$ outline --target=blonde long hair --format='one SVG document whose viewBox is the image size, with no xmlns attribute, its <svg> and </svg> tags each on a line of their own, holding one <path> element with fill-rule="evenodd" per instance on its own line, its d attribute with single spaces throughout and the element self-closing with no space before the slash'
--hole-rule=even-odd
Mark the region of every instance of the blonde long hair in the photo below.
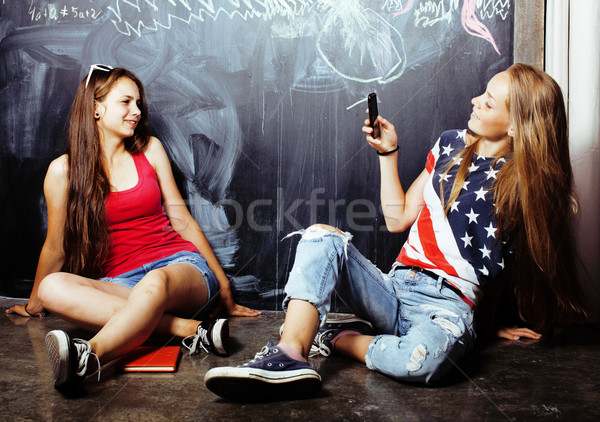
<svg viewBox="0 0 600 422">
<path fill-rule="evenodd" d="M 500 236 L 513 237 L 515 244 L 515 260 L 513 270 L 514 289 L 521 318 L 538 329 L 545 328 L 555 323 L 582 322 L 586 317 L 576 272 L 576 255 L 572 224 L 578 207 L 573 191 L 573 176 L 569 151 L 567 119 L 562 93 L 557 83 L 546 73 L 532 66 L 516 63 L 507 70 L 510 82 L 507 106 L 515 135 L 507 150 L 503 152 L 506 162 L 499 172 L 494 188 L 496 219 Z M 447 214 L 456 199 L 467 176 L 468 167 L 477 148 L 476 137 L 461 153 L 462 161 L 445 209 Z"/>
</svg>

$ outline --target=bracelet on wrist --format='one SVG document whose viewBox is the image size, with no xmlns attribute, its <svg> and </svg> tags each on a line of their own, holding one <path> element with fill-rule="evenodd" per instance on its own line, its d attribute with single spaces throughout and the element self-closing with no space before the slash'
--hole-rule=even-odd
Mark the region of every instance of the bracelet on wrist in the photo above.
<svg viewBox="0 0 600 422">
<path fill-rule="evenodd" d="M 398 144 L 395 148 L 389 151 L 384 152 L 376 151 L 378 155 L 382 156 L 389 155 L 399 150 L 399 146 Z"/>
<path fill-rule="evenodd" d="M 41 317 L 45 316 L 45 312 L 43 312 L 39 315 L 35 315 L 30 313 L 27 308 L 27 303 L 24 307 L 25 312 L 31 317 Z"/>
</svg>

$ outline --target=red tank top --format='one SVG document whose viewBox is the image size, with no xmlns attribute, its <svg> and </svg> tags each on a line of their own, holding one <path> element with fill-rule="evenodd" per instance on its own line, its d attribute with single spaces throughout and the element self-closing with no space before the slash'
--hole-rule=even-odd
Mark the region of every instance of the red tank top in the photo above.
<svg viewBox="0 0 600 422">
<path fill-rule="evenodd" d="M 181 251 L 197 251 L 195 245 L 183 239 L 172 227 L 163 209 L 161 192 L 155 171 L 143 152 L 132 156 L 135 164 L 138 176 L 138 182 L 133 188 L 118 192 L 111 192 L 107 198 L 106 209 L 110 236 L 112 244 L 107 258 L 103 266 L 103 275 L 107 277 L 113 277 L 140 267 L 145 264 L 170 256 Z"/>
</svg>

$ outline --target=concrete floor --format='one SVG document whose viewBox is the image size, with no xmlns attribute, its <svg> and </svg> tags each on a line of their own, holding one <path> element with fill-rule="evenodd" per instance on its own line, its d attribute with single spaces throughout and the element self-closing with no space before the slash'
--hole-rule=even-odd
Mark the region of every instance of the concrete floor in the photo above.
<svg viewBox="0 0 600 422">
<path fill-rule="evenodd" d="M 73 335 L 85 338 L 90 335 L 53 316 L 28 319 L 6 315 L 3 311 L 0 320 L 0 421 L 32 420 L 37 421 L 112 421 L 131 420 L 164 421 L 205 420 L 276 421 L 285 420 L 362 421 L 434 421 L 438 420 L 515 421 L 547 420 L 596 421 L 600 419 L 600 326 L 584 327 L 554 335 L 538 343 L 498 341 L 469 355 L 441 387 L 431 388 L 399 383 L 341 356 L 315 359 L 311 362 L 324 378 L 324 388 L 317 397 L 306 400 L 272 403 L 238 404 L 225 401 L 207 390 L 203 382 L 204 373 L 213 366 L 237 365 L 251 359 L 269 338 L 277 339 L 283 316 L 282 312 L 267 312 L 255 319 L 233 318 L 230 322 L 233 340 L 232 355 L 226 359 L 206 354 L 191 357 L 183 354 L 177 372 L 172 374 L 117 374 L 110 367 L 103 369 L 101 382 L 89 378 L 77 391 L 63 394 L 53 389 L 51 369 L 44 343 L 45 334 L 52 329 L 64 329 Z M 0 310 L 23 300 L 0 298 Z"/>
</svg>

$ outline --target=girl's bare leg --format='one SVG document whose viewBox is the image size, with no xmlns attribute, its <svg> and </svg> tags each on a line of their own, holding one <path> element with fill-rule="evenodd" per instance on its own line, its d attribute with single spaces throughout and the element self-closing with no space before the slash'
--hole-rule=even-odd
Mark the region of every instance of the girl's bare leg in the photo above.
<svg viewBox="0 0 600 422">
<path fill-rule="evenodd" d="M 360 362 L 365 363 L 365 358 L 369 345 L 374 337 L 372 336 L 353 334 L 346 334 L 337 339 L 335 343 L 335 350 L 340 353 L 352 358 Z"/>
<path fill-rule="evenodd" d="M 319 323 L 319 315 L 317 309 L 311 304 L 303 300 L 292 299 L 288 304 L 287 312 L 284 323 L 284 327 L 280 342 L 293 348 L 301 354 L 307 360 L 314 337 L 318 331 Z"/>
<path fill-rule="evenodd" d="M 314 306 L 308 302 L 301 300 L 292 299 L 289 303 L 284 325 L 284 329 L 281 338 L 280 343 L 290 346 L 300 353 L 306 360 L 315 336 L 318 331 L 319 321 L 319 317 L 318 312 Z M 373 336 L 354 334 L 347 334 L 340 337 L 335 343 L 335 350 L 340 353 L 352 358 L 360 362 L 365 363 L 365 357 L 367 353 L 368 347 L 372 340 Z"/>
<path fill-rule="evenodd" d="M 207 301 L 208 290 L 197 269 L 187 264 L 176 264 L 152 271 L 131 290 L 115 284 L 88 279 L 70 274 L 56 273 L 48 277 L 40 286 L 40 295 L 46 309 L 80 327 L 98 332 L 90 341 L 93 350 L 103 362 L 107 362 L 140 345 L 153 333 L 183 337 L 195 334 L 199 321 L 172 316 L 169 312 L 186 315 L 194 315 Z"/>
</svg>

